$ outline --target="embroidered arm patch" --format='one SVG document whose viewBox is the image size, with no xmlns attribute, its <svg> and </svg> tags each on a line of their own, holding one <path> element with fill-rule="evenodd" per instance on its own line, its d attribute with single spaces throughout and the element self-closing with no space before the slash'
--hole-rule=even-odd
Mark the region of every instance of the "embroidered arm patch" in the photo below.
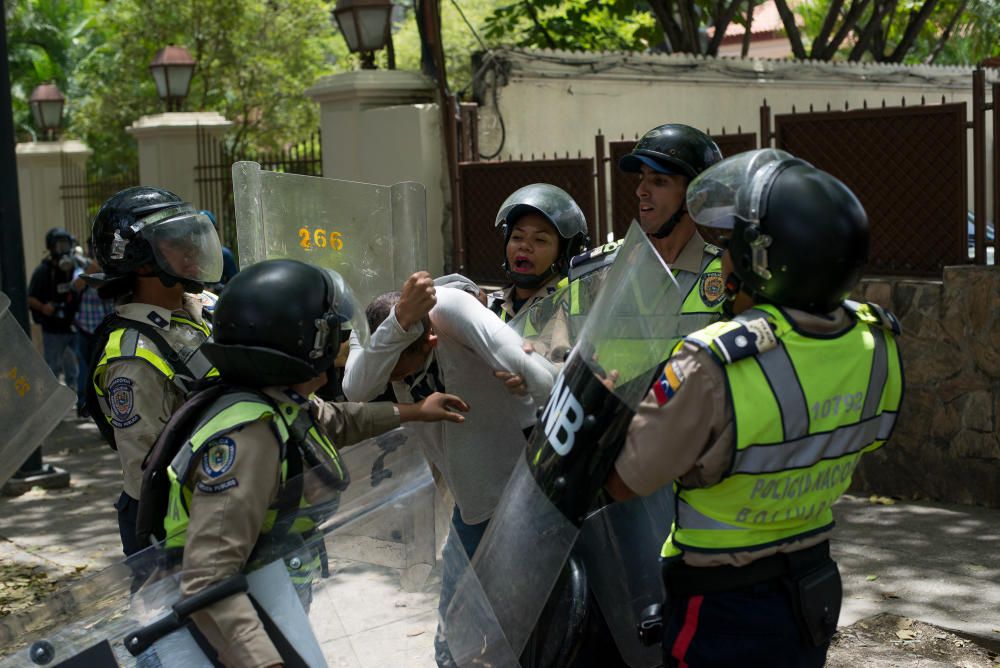
<svg viewBox="0 0 1000 668">
<path fill-rule="evenodd" d="M 675 362 L 671 362 L 666 365 L 663 372 L 658 380 L 654 384 L 652 389 L 657 400 L 658 405 L 663 406 L 674 396 L 684 380 L 684 375 Z"/>
<path fill-rule="evenodd" d="M 135 412 L 135 401 L 132 380 L 126 377 L 119 377 L 112 380 L 107 386 L 107 400 L 111 413 L 109 421 L 114 428 L 122 429 L 130 427 L 141 420 L 141 416 Z"/>
</svg>

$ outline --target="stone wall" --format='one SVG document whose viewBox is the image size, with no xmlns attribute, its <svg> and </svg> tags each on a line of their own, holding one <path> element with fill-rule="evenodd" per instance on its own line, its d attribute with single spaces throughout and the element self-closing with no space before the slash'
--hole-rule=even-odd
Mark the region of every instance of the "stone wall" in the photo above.
<svg viewBox="0 0 1000 668">
<path fill-rule="evenodd" d="M 901 321 L 903 332 L 900 342 L 904 362 L 905 396 L 895 434 L 885 447 L 865 457 L 855 474 L 854 490 L 908 498 L 922 498 L 1000 508 L 1000 303 L 1000 268 L 987 266 L 962 266 L 945 268 L 942 281 L 922 281 L 897 278 L 865 279 L 854 296 L 888 307 Z"/>
</svg>

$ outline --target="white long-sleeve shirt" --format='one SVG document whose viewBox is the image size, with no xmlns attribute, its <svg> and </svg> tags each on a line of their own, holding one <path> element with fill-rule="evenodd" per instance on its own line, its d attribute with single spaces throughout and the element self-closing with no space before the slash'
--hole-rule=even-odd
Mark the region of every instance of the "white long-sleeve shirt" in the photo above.
<svg viewBox="0 0 1000 668">
<path fill-rule="evenodd" d="M 439 378 L 447 392 L 460 396 L 470 407 L 464 423 L 444 422 L 418 425 L 424 432 L 427 456 L 441 471 L 455 498 L 464 522 L 474 524 L 490 518 L 516 461 L 526 445 L 523 430 L 535 424 L 536 408 L 546 401 L 557 372 L 543 357 L 523 353 L 520 337 L 474 297 L 458 289 L 438 287 L 436 304 L 429 315 L 438 343 L 427 366 L 436 361 Z M 369 347 L 365 348 L 353 337 L 343 381 L 343 392 L 350 401 L 368 401 L 381 394 L 402 351 L 422 335 L 423 328 L 418 322 L 408 331 L 401 327 L 393 309 L 387 319 L 372 333 Z M 496 369 L 510 371 L 525 378 L 529 396 L 513 397 L 493 374 Z M 398 402 L 412 402 L 410 388 L 404 383 L 392 383 Z"/>
</svg>

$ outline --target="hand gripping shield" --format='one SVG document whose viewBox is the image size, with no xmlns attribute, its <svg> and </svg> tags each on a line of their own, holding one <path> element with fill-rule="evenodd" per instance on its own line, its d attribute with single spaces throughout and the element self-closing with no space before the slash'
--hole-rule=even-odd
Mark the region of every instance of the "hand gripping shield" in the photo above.
<svg viewBox="0 0 1000 668">
<path fill-rule="evenodd" d="M 568 556 L 613 466 L 636 408 L 648 392 L 658 369 L 669 353 L 669 341 L 681 335 L 680 308 L 683 298 L 671 274 L 638 226 L 633 225 L 583 326 L 571 354 L 536 425 L 524 457 L 517 464 L 476 556 L 467 583 L 461 583 L 447 613 L 448 644 L 456 654 L 475 657 L 478 665 L 504 665 L 501 655 L 519 657 Z M 473 623 L 458 624 L 460 620 L 486 618 L 482 615 L 469 615 L 486 597 L 506 642 L 496 647 L 482 642 L 492 629 L 476 629 Z M 629 547 L 616 544 L 609 554 L 624 557 L 615 567 L 644 569 L 629 562 Z M 619 648 L 636 642 L 634 627 L 615 635 Z M 632 665 L 648 665 L 645 654 L 622 651 Z M 669 516 L 653 507 L 649 512 L 664 522 L 659 536 L 665 536 L 669 528 Z M 658 546 L 653 546 L 651 554 L 634 555 L 642 561 L 655 560 Z M 643 594 L 656 600 L 659 594 L 659 583 Z M 641 596 L 627 596 L 629 605 L 645 605 Z M 640 609 L 622 612 L 621 617 L 637 618 Z M 620 631 L 629 624 L 615 624 Z"/>
<path fill-rule="evenodd" d="M 76 402 L 75 392 L 58 382 L 10 310 L 10 299 L 0 292 L 0 486 L 7 481 L 41 442 L 58 424 L 59 420 Z"/>
<path fill-rule="evenodd" d="M 155 666 L 193 668 L 212 665 L 185 624 L 189 613 L 205 603 L 247 591 L 258 606 L 266 629 L 288 666 L 363 665 L 432 665 L 440 579 L 433 570 L 436 543 L 422 504 L 433 497 L 433 480 L 414 433 L 397 430 L 343 449 L 343 463 L 350 473 L 350 484 L 335 490 L 320 466 L 285 484 L 300 484 L 309 507 L 279 518 L 268 538 L 258 543 L 246 572 L 185 600 L 180 597 L 178 559 L 155 546 L 61 591 L 27 612 L 0 619 L 0 667 L 60 665 L 105 668 L 124 666 Z M 475 628 L 486 629 L 489 644 L 499 644 L 500 627 L 490 625 L 488 604 L 468 598 L 481 612 Z M 464 575 L 469 566 L 462 549 L 446 551 L 454 572 Z M 312 531 L 295 531 L 304 523 L 313 525 Z"/>
<path fill-rule="evenodd" d="M 233 179 L 237 224 L 237 239 L 241 268 L 267 259 L 291 258 L 338 272 L 354 289 L 360 303 L 367 304 L 376 296 L 398 289 L 409 275 L 427 265 L 426 236 L 426 197 L 423 185 L 411 181 L 385 186 L 261 170 L 257 163 L 244 161 L 233 164 Z"/>
</svg>

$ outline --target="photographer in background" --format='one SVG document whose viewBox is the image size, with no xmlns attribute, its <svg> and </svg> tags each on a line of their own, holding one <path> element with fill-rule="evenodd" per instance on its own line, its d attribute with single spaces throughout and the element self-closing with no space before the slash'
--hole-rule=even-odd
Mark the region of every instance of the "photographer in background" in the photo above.
<svg viewBox="0 0 1000 668">
<path fill-rule="evenodd" d="M 76 240 L 66 229 L 56 227 L 48 231 L 45 238 L 48 254 L 32 274 L 28 292 L 28 303 L 34 321 L 41 326 L 43 337 L 43 354 L 47 364 L 57 378 L 62 374 L 66 385 L 72 388 L 77 388 L 77 362 L 73 324 L 79 302 L 78 297 L 71 285 L 75 270 L 86 262 L 76 247 Z"/>
</svg>

